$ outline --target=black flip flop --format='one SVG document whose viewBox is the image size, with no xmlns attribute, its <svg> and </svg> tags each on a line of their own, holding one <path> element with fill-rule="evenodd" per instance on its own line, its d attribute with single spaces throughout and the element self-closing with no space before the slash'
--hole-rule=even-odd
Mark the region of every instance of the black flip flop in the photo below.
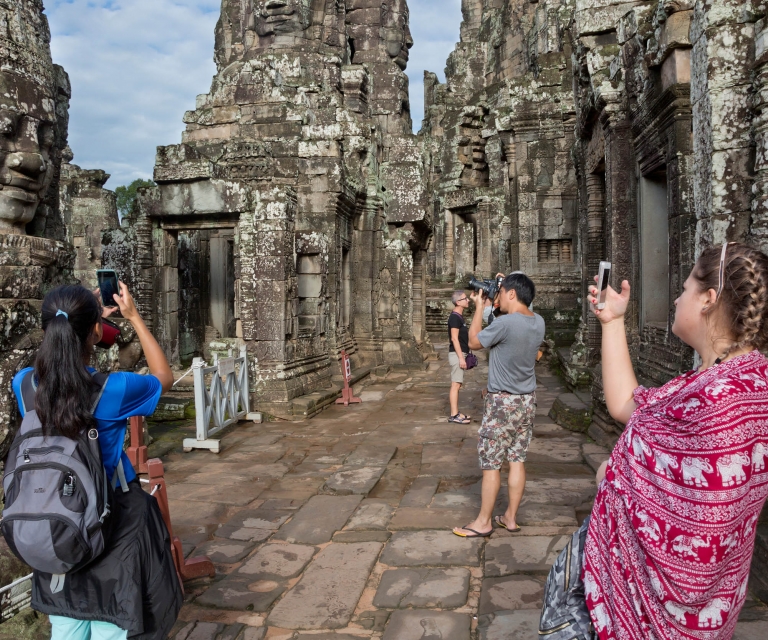
<svg viewBox="0 0 768 640">
<path fill-rule="evenodd" d="M 520 526 L 514 527 L 516 528 L 511 529 L 503 522 L 501 520 L 501 516 L 495 516 L 494 521 L 497 525 L 513 533 L 521 531 L 521 527 Z"/>
<path fill-rule="evenodd" d="M 480 533 L 473 529 L 466 527 L 462 527 L 460 528 L 471 532 L 476 535 L 469 535 L 458 533 L 454 530 L 451 532 L 460 537 L 467 538 L 482 538 L 489 537 L 493 533 L 493 529 L 486 533 Z"/>
</svg>

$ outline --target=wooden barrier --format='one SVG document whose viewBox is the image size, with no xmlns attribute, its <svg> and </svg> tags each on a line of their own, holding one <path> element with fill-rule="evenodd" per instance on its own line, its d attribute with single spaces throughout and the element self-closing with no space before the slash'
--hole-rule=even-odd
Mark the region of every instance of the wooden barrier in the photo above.
<svg viewBox="0 0 768 640">
<path fill-rule="evenodd" d="M 345 406 L 349 406 L 349 404 L 361 403 L 363 401 L 359 398 L 354 396 L 354 394 L 350 384 L 352 377 L 350 360 L 345 350 L 341 350 L 341 355 L 342 361 L 341 365 L 344 382 L 344 386 L 341 392 L 341 397 L 336 400 L 336 404 L 344 404 Z"/>
<path fill-rule="evenodd" d="M 158 458 L 147 460 L 147 448 L 144 444 L 144 436 L 143 431 L 144 417 L 132 417 L 130 424 L 130 445 L 127 452 L 129 458 L 137 474 L 148 474 L 148 480 L 142 479 L 142 482 L 149 482 L 150 492 L 156 499 L 171 539 L 171 547 L 173 560 L 183 588 L 183 581 L 205 576 L 214 577 L 215 573 L 214 565 L 208 557 L 203 556 L 185 559 L 181 540 L 173 533 L 163 465 L 162 461 Z"/>
<path fill-rule="evenodd" d="M 145 418 L 140 416 L 135 416 L 130 418 L 130 445 L 126 453 L 137 474 L 144 474 L 148 473 L 147 465 L 148 457 L 147 448 L 144 444 L 144 430 Z"/>
<path fill-rule="evenodd" d="M 181 540 L 173 532 L 162 461 L 157 457 L 147 462 L 150 489 L 158 502 L 162 515 L 171 538 L 172 552 L 177 571 L 183 581 L 206 576 L 215 577 L 215 569 L 213 564 L 207 556 L 202 556 L 186 559 L 185 560 Z"/>
</svg>

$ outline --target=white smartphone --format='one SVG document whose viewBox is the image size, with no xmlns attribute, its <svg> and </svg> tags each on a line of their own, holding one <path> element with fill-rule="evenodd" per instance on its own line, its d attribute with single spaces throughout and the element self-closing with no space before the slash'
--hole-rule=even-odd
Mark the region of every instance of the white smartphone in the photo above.
<svg viewBox="0 0 768 640">
<path fill-rule="evenodd" d="M 604 309 L 606 305 L 606 299 L 612 265 L 611 262 L 601 261 L 599 266 L 598 283 L 597 303 L 596 308 L 599 309 Z"/>
</svg>

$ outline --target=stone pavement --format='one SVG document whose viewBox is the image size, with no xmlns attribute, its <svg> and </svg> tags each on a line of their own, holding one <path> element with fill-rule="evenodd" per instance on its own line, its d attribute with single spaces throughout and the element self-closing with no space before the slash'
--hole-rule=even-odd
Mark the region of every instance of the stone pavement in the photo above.
<svg viewBox="0 0 768 640">
<path fill-rule="evenodd" d="M 441 357 L 422 372 L 390 372 L 385 378 L 364 381 L 363 404 L 347 408 L 335 406 L 303 424 L 285 422 L 240 426 L 224 437 L 222 454 L 200 452 L 171 454 L 166 463 L 173 523 L 188 553 L 209 555 L 216 564 L 218 576 L 186 584 L 186 602 L 172 636 L 176 640 L 347 640 L 379 637 L 385 640 L 511 640 L 536 638 L 544 583 L 549 567 L 579 522 L 588 514 L 595 492 L 594 469 L 607 455 L 585 436 L 556 426 L 547 415 L 555 399 L 563 390 L 558 380 L 542 367 L 538 372 L 538 414 L 527 466 L 528 484 L 518 519 L 523 531 L 515 535 L 498 528 L 489 539 L 467 540 L 451 535 L 450 528 L 473 520 L 479 505 L 480 477 L 476 455 L 476 435 L 481 414 L 480 389 L 488 373 L 485 362 L 468 374 L 459 409 L 474 416 L 471 426 L 447 423 L 449 374 L 445 352 Z M 751 601 L 743 613 L 736 639 L 751 640 L 768 638 L 768 608 Z M 496 507 L 501 514 L 507 501 L 503 492 Z"/>
</svg>

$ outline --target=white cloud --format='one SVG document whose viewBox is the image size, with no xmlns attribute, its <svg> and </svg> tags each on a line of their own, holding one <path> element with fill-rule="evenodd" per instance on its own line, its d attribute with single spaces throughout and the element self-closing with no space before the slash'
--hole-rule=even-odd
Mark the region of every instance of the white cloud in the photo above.
<svg viewBox="0 0 768 640">
<path fill-rule="evenodd" d="M 69 73 L 72 86 L 69 139 L 76 163 L 85 168 L 101 168 L 112 174 L 108 187 L 113 188 L 137 178 L 151 178 L 157 145 L 179 143 L 184 126 L 182 120 L 184 111 L 194 108 L 196 94 L 208 92 L 215 67 L 213 60 L 214 27 L 219 15 L 220 0 L 48 0 L 46 12 L 51 26 L 53 59 Z M 410 0 L 411 28 L 415 42 L 409 64 L 412 111 L 416 130 L 420 126 L 423 110 L 423 69 L 437 72 L 442 78 L 445 61 L 458 39 L 461 0 Z"/>
<path fill-rule="evenodd" d="M 445 81 L 444 68 L 448 56 L 453 50 L 459 39 L 459 29 L 461 21 L 461 0 L 409 0 L 410 16 L 410 27 L 414 42 L 406 72 L 409 77 L 411 110 L 415 131 L 419 130 L 423 116 L 424 104 L 423 74 L 425 70 L 436 73 L 441 81 Z"/>
</svg>

